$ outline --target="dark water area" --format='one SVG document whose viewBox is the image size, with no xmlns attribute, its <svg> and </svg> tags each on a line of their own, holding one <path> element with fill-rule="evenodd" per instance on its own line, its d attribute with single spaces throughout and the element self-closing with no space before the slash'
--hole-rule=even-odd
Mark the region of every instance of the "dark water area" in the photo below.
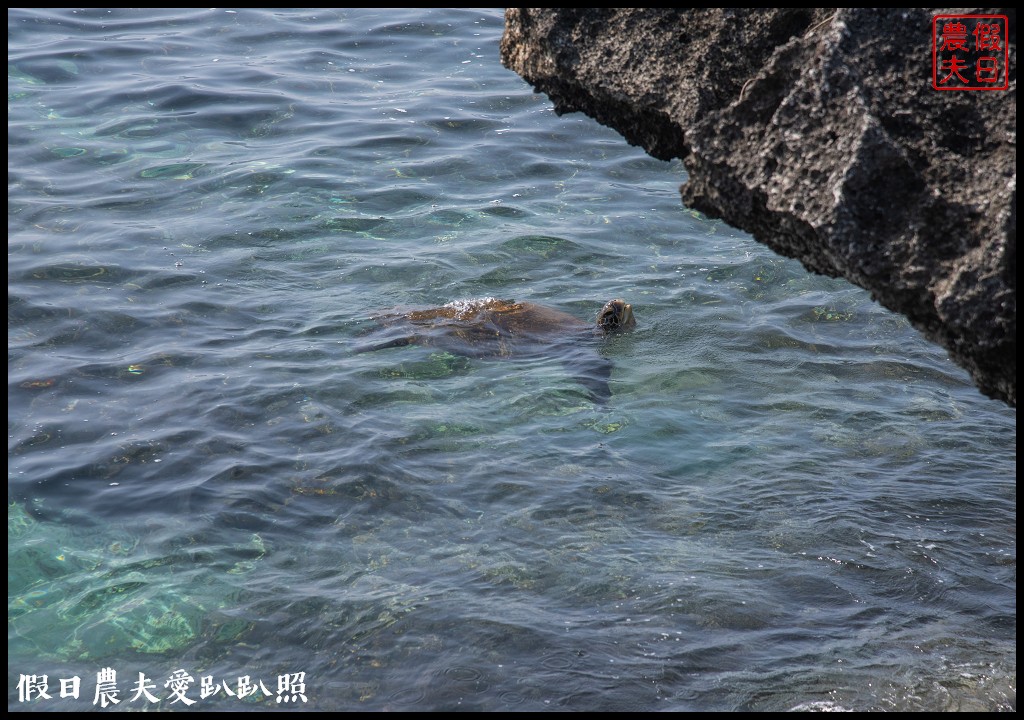
<svg viewBox="0 0 1024 720">
<path fill-rule="evenodd" d="M 684 166 L 653 160 L 585 117 L 561 116 L 497 60 L 503 14 L 494 10 L 37 10 L 9 9 L 9 517 L 9 710 L 93 710 L 98 674 L 110 668 L 119 709 L 205 710 L 753 710 L 1014 710 L 1016 682 L 1015 411 L 981 396 L 946 354 L 855 286 L 810 274 L 738 231 L 680 205 Z M 611 297 L 632 303 L 638 328 L 602 341 L 594 352 L 610 363 L 609 397 L 595 400 L 556 343 L 550 351 L 494 361 L 423 343 L 356 353 L 385 313 L 488 297 L 537 303 L 589 322 Z M 61 697 L 61 678 L 81 678 L 79 697 Z M 135 692 L 143 672 L 155 701 Z"/>
</svg>

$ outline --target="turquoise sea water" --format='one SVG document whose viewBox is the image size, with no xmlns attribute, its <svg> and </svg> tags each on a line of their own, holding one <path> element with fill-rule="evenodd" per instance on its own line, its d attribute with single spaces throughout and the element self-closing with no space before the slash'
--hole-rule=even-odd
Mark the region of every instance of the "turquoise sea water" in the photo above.
<svg viewBox="0 0 1024 720">
<path fill-rule="evenodd" d="M 140 671 L 152 681 L 156 708 L 182 708 L 165 683 L 179 668 L 190 674 L 193 709 L 277 709 L 278 677 L 303 673 L 305 699 L 291 710 L 992 710 L 1016 708 L 1015 411 L 981 396 L 945 353 L 854 286 L 808 273 L 733 229 L 679 205 L 683 166 L 653 160 L 585 117 L 555 117 L 547 100 L 498 63 L 501 11 L 483 10 L 9 10 L 9 709 L 89 710 L 101 669 L 116 670 L 121 710 L 148 706 L 131 698 Z M 612 296 L 632 302 L 639 327 L 600 348 L 614 364 L 609 402 L 596 405 L 557 356 L 486 362 L 419 345 L 354 354 L 379 313 L 487 296 L 542 303 L 587 320 Z M 222 692 L 202 698 L 201 677 L 233 689 L 244 675 L 267 688 L 243 700 Z M 19 680 L 47 675 L 50 697 L 21 702 Z M 59 678 L 81 677 L 80 698 L 61 698 Z"/>
</svg>

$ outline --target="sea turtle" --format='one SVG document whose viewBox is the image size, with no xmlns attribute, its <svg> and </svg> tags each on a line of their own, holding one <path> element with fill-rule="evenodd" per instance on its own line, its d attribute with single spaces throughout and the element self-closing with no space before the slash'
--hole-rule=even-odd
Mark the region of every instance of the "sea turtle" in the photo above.
<svg viewBox="0 0 1024 720">
<path fill-rule="evenodd" d="M 384 328 L 376 333 L 385 340 L 356 348 L 357 353 L 413 344 L 439 348 L 463 356 L 485 359 L 558 356 L 579 383 L 586 387 L 594 402 L 603 403 L 610 397 L 609 380 L 613 363 L 598 353 L 597 341 L 606 335 L 634 329 L 635 321 L 631 306 L 620 299 L 608 301 L 598 314 L 596 324 L 587 323 L 567 313 L 537 304 L 487 298 L 458 301 L 437 308 L 385 315 L 375 318 Z"/>
</svg>

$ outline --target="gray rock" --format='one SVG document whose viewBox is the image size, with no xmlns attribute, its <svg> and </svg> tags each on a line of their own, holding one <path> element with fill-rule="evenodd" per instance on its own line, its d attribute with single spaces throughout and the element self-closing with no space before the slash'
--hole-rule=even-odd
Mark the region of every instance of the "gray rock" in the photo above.
<svg viewBox="0 0 1024 720">
<path fill-rule="evenodd" d="M 848 280 L 870 291 L 881 304 L 904 315 L 929 338 L 943 345 L 986 394 L 1016 406 L 1016 200 L 1015 11 L 1009 11 L 1010 87 L 1009 91 L 939 92 L 931 86 L 931 18 L 938 10 L 852 9 L 507 9 L 501 61 L 551 98 L 558 114 L 581 110 L 660 159 L 682 158 L 690 179 L 680 190 L 685 204 L 744 230 L 782 255 L 797 258 L 811 271 Z"/>
</svg>

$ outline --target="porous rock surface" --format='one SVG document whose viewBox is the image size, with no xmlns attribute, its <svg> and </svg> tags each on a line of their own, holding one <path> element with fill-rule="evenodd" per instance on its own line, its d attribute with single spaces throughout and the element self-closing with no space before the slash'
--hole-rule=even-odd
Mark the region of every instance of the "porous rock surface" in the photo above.
<svg viewBox="0 0 1024 720">
<path fill-rule="evenodd" d="M 932 86 L 932 16 L 941 10 L 839 9 L 512 8 L 508 10 L 501 50 L 503 63 L 550 97 L 558 114 L 580 111 L 613 128 L 657 159 L 682 158 L 689 176 L 681 191 L 684 204 L 744 230 L 782 255 L 797 258 L 811 271 L 848 280 L 870 291 L 877 301 L 904 316 L 968 370 L 983 393 L 1016 406 L 1016 281 L 1015 248 L 1016 150 L 1015 11 L 973 11 L 1009 15 L 1010 89 L 1005 91 L 937 91 Z"/>
</svg>

